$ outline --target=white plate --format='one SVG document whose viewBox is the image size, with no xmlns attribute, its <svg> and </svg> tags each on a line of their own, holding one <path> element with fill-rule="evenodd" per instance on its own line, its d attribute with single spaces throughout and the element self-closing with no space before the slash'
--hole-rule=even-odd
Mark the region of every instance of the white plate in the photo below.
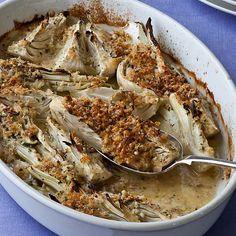
<svg viewBox="0 0 236 236">
<path fill-rule="evenodd" d="M 232 5 L 236 6 L 236 0 L 223 0 L 223 1 L 231 4 Z"/>
<path fill-rule="evenodd" d="M 219 190 L 213 200 L 203 207 L 187 215 L 172 220 L 166 221 L 143 223 L 121 222 L 91 216 L 78 212 L 52 201 L 30 187 L 13 173 L 1 160 L 0 163 L 0 183 L 17 203 L 34 218 L 42 224 L 59 235 L 69 236 L 73 235 L 88 236 L 100 235 L 105 236 L 182 236 L 188 235 L 195 236 L 201 236 L 209 229 L 221 214 L 236 186 L 236 172 L 233 173 L 227 185 Z M 223 117 L 232 134 L 232 143 L 236 144 L 236 93 L 234 85 L 227 72 L 218 60 L 203 43 L 185 28 L 175 21 L 161 12 L 142 3 L 135 0 L 102 0 L 106 8 L 110 9 L 114 12 L 124 16 L 128 13 L 131 20 L 146 22 L 148 16 L 152 18 L 155 31 L 158 37 L 163 42 L 162 46 L 180 60 L 185 67 L 196 73 L 196 76 L 208 84 L 209 89 L 214 93 L 216 101 L 220 103 Z M 14 25 L 13 20 L 19 20 L 17 21 L 30 20 L 36 14 L 40 15 L 46 13 L 49 9 L 64 10 L 78 2 L 78 0 L 9 0 L 0 4 L 0 35 L 10 30 Z M 88 2 L 88 0 L 80 0 L 81 2 Z M 236 154 L 233 159 L 236 160 Z"/>
<path fill-rule="evenodd" d="M 234 15 L 236 15 L 236 1 L 232 0 L 198 0 L 212 7 L 227 13 Z"/>
</svg>

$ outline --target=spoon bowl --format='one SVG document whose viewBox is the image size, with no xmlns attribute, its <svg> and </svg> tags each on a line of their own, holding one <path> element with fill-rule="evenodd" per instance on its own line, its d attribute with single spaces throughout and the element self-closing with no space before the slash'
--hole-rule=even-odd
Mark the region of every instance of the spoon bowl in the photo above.
<svg viewBox="0 0 236 236">
<path fill-rule="evenodd" d="M 175 137 L 169 134 L 162 130 L 159 130 L 159 132 L 166 135 L 170 141 L 174 143 L 176 148 L 177 148 L 179 154 L 178 157 L 180 158 L 175 159 L 170 163 L 168 165 L 164 166 L 163 167 L 161 171 L 152 171 L 154 172 L 146 171 L 142 171 L 126 166 L 119 164 L 112 159 L 101 151 L 97 149 L 96 150 L 97 152 L 109 162 L 113 165 L 117 167 L 119 169 L 130 173 L 139 175 L 144 176 L 154 176 L 166 173 L 174 168 L 179 165 L 187 165 L 191 166 L 193 163 L 206 164 L 217 166 L 224 168 L 235 168 L 236 170 L 236 162 L 231 161 L 222 159 L 217 159 L 213 157 L 191 155 L 184 157 L 183 151 L 183 147 L 179 140 Z"/>
</svg>

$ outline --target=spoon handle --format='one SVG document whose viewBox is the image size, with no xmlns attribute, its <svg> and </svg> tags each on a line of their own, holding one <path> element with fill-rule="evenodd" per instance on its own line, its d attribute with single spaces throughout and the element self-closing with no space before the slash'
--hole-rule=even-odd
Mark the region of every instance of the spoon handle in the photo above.
<svg viewBox="0 0 236 236">
<path fill-rule="evenodd" d="M 199 156 L 191 155 L 186 158 L 182 160 L 178 161 L 178 164 L 184 164 L 191 165 L 193 163 L 202 163 L 209 164 L 217 166 L 225 167 L 236 168 L 236 162 L 231 161 L 222 159 L 217 159 L 210 157 Z"/>
</svg>

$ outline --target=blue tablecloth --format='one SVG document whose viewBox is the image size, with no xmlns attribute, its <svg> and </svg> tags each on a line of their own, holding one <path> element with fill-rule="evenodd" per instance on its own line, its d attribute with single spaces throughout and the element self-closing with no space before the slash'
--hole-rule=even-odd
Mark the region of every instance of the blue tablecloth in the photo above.
<svg viewBox="0 0 236 236">
<path fill-rule="evenodd" d="M 209 7 L 196 0 L 142 0 L 146 3 L 161 10 L 184 25 L 205 43 L 217 56 L 229 72 L 236 83 L 236 17 L 232 16 Z M 8 195 L 0 185 L 0 235 L 3 236 L 16 235 L 33 236 L 45 235 L 49 236 L 54 234 L 38 223 L 21 209 Z M 236 236 L 236 228 L 235 224 L 236 220 L 236 195 L 235 193 L 223 214 L 214 226 L 209 231 L 205 236 Z M 1 3 L 4 0 L 0 0 Z"/>
</svg>

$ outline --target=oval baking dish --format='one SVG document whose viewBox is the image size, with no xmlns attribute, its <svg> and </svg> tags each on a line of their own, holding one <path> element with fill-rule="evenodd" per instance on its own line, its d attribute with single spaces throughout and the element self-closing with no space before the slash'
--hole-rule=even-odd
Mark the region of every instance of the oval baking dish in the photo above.
<svg viewBox="0 0 236 236">
<path fill-rule="evenodd" d="M 141 223 L 123 222 L 103 219 L 77 212 L 50 200 L 39 193 L 30 187 L 19 178 L 0 160 L 0 182 L 5 189 L 20 206 L 34 218 L 51 230 L 60 235 L 166 235 L 200 235 L 204 234 L 220 215 L 235 188 L 236 177 L 233 170 L 226 184 L 222 182 L 219 186 L 215 198 L 203 207 L 193 212 L 181 217 L 166 221 Z M 221 105 L 221 108 L 216 105 L 216 109 L 220 109 L 224 122 L 222 122 L 225 133 L 225 154 L 228 158 L 235 159 L 233 149 L 236 138 L 236 124 L 232 121 L 236 119 L 236 105 L 234 102 L 236 98 L 235 88 L 228 74 L 220 63 L 215 57 L 198 39 L 182 26 L 164 14 L 144 4 L 134 0 L 128 2 L 124 0 L 107 1 L 103 0 L 102 4 L 105 9 L 113 14 L 128 18 L 132 21 L 139 21 L 145 23 L 148 18 L 151 17 L 155 33 L 163 50 L 179 60 L 183 66 L 194 73 L 189 73 L 189 79 L 191 83 L 197 83 L 194 79 L 194 74 L 203 81 L 207 83 L 208 87 L 214 94 L 214 99 L 210 92 L 204 88 L 204 84 L 198 81 L 198 89 L 208 97 L 213 103 L 215 101 Z M 78 3 L 88 4 L 88 1 L 55 1 L 45 0 L 38 2 L 27 0 L 10 0 L 0 4 L 0 35 L 2 35 L 14 27 L 14 21 L 20 22 L 32 20 L 35 15 L 44 15 L 50 10 L 63 11 Z M 94 1 L 97 2 L 93 6 L 99 6 L 98 1 Z M 27 7 L 27 13 L 23 10 Z"/>
</svg>

